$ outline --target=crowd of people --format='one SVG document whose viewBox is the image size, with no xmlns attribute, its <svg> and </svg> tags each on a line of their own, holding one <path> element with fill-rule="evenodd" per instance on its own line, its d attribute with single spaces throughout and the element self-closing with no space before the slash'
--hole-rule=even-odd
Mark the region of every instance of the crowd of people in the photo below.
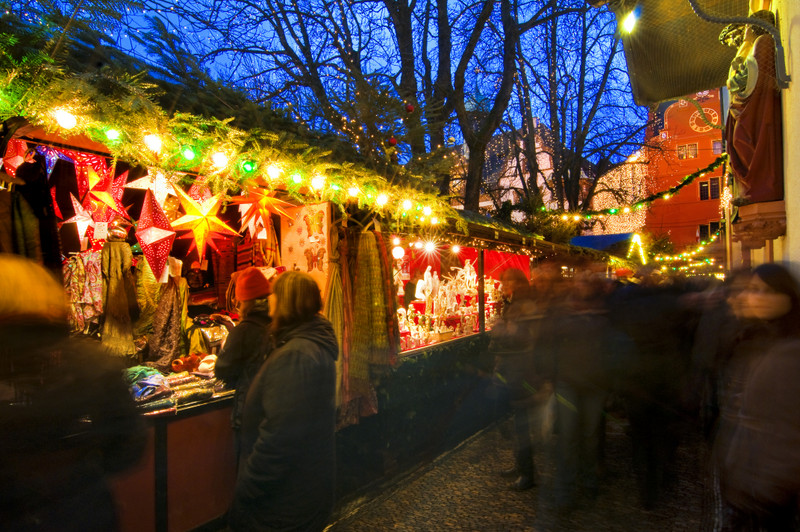
<svg viewBox="0 0 800 532">
<path fill-rule="evenodd" d="M 504 299 L 500 320 L 492 329 L 490 348 L 496 358 L 493 379 L 498 412 L 510 410 L 513 418 L 514 464 L 499 473 L 512 479 L 510 489 L 527 490 L 537 483 L 534 455 L 537 449 L 552 449 L 555 474 L 553 489 L 539 491 L 563 512 L 596 498 L 602 487 L 604 431 L 610 404 L 628 420 L 642 505 L 655 506 L 680 439 L 691 431 L 701 431 L 710 452 L 709 472 L 721 501 L 716 520 L 721 531 L 796 530 L 800 474 L 800 287 L 787 266 L 772 263 L 731 273 L 724 283 L 681 280 L 652 273 L 626 284 L 588 273 L 565 278 L 559 268 L 537 267 L 531 280 L 521 270 L 507 269 L 501 278 Z M 70 523 L 74 530 L 114 529 L 115 518 L 106 476 L 135 464 L 144 447 L 142 423 L 121 380 L 111 377 L 121 370 L 95 348 L 68 337 L 61 285 L 41 267 L 25 259 L 0 255 L 5 277 L 0 278 L 0 330 L 3 334 L 0 396 L 5 429 L 0 440 L 0 473 L 8 488 L 0 499 L 0 518 L 18 531 Z M 255 267 L 240 272 L 235 283 L 242 318 L 219 355 L 217 368 L 238 390 L 232 419 L 238 456 L 238 478 L 228 521 L 232 530 L 323 530 L 331 517 L 335 501 L 335 381 L 338 344 L 331 324 L 321 315 L 322 301 L 317 283 L 307 274 L 287 271 L 270 282 Z M 555 445 L 545 448 L 540 441 L 554 434 Z M 36 288 L 23 293 L 15 288 L 21 284 Z M 87 504 L 106 511 L 83 512 Z"/>
<path fill-rule="evenodd" d="M 595 499 L 602 488 L 604 430 L 610 408 L 627 419 L 642 506 L 653 508 L 671 472 L 672 459 L 680 441 L 692 431 L 702 431 L 710 458 L 707 471 L 720 502 L 715 512 L 717 531 L 794 530 L 798 523 L 797 507 L 800 483 L 800 287 L 787 267 L 773 263 L 731 273 L 724 283 L 708 278 L 681 279 L 650 270 L 630 282 L 619 282 L 589 272 L 567 278 L 547 266 L 536 269 L 530 281 L 522 271 L 509 269 L 501 277 L 504 302 L 501 321 L 493 328 L 490 347 L 495 357 L 494 381 L 499 409 L 509 408 L 513 418 L 514 465 L 498 474 L 515 479 L 508 488 L 521 491 L 535 485 L 534 449 L 550 453 L 556 470 L 552 490 L 539 491 L 557 511 L 567 512 Z"/>
</svg>

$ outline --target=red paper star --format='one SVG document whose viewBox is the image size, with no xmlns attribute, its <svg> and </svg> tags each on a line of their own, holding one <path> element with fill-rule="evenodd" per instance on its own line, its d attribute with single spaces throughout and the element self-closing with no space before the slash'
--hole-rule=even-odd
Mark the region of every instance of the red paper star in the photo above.
<svg viewBox="0 0 800 532">
<path fill-rule="evenodd" d="M 151 190 L 147 190 L 136 232 L 136 237 L 147 261 L 156 278 L 160 279 L 164 270 L 175 237 L 175 233 L 162 209 L 158 204 Z"/>
<path fill-rule="evenodd" d="M 3 158 L 3 166 L 5 170 L 11 177 L 15 177 L 18 166 L 25 162 L 32 162 L 32 152 L 29 153 L 27 143 L 23 140 L 17 139 L 10 140 L 5 154 Z"/>
<path fill-rule="evenodd" d="M 188 194 L 178 187 L 173 187 L 186 214 L 172 223 L 172 228 L 176 230 L 189 230 L 193 239 L 193 248 L 195 245 L 201 262 L 204 256 L 206 243 L 217 249 L 213 239 L 215 235 L 228 235 L 235 236 L 239 234 L 228 226 L 217 217 L 222 201 L 222 194 L 218 194 L 200 202 L 193 199 Z"/>
</svg>

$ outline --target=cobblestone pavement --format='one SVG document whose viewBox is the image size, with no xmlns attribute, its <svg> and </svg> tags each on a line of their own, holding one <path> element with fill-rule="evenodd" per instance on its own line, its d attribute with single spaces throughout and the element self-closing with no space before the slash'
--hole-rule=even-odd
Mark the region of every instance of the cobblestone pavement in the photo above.
<svg viewBox="0 0 800 532">
<path fill-rule="evenodd" d="M 711 531 L 710 491 L 706 485 L 704 448 L 699 437 L 683 442 L 677 452 L 672 480 L 665 485 L 661 498 L 653 510 L 645 511 L 638 502 L 636 482 L 631 463 L 631 446 L 624 420 L 609 422 L 606 433 L 605 467 L 598 498 L 563 515 L 554 512 L 548 499 L 553 479 L 552 451 L 556 436 L 536 452 L 537 486 L 525 492 L 514 492 L 507 488 L 508 481 L 496 473 L 512 464 L 511 441 L 502 435 L 508 432 L 502 424 L 491 427 L 469 439 L 456 448 L 369 497 L 340 509 L 338 517 L 328 532 L 393 531 L 655 531 Z"/>
</svg>

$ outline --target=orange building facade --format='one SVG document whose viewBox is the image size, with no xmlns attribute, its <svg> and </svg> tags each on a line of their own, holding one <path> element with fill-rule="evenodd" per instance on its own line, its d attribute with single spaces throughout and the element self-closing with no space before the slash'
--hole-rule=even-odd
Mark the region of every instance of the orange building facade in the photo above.
<svg viewBox="0 0 800 532">
<path fill-rule="evenodd" d="M 653 143 L 656 147 L 648 151 L 649 164 L 647 170 L 650 193 L 664 191 L 682 182 L 685 177 L 711 164 L 723 153 L 722 113 L 719 89 L 695 94 L 694 98 L 703 110 L 703 114 L 694 104 L 684 100 L 664 103 L 658 109 L 657 126 L 651 133 L 655 138 Z M 724 225 L 719 203 L 725 188 L 724 165 L 696 179 L 672 198 L 659 200 L 651 204 L 646 217 L 645 230 L 655 237 L 667 235 L 673 244 L 676 252 L 706 240 Z"/>
</svg>

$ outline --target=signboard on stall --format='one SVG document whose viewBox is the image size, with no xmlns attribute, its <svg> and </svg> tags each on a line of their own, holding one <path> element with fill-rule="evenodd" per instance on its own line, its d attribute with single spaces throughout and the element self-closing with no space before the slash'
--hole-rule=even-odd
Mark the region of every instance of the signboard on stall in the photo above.
<svg viewBox="0 0 800 532">
<path fill-rule="evenodd" d="M 330 256 L 329 241 L 328 237 L 331 217 L 330 203 L 326 203 L 310 204 L 285 209 L 291 218 L 281 217 L 281 252 L 282 262 L 288 271 L 301 271 L 309 274 L 315 279 L 323 293 L 327 284 L 328 270 L 328 261 Z"/>
</svg>

